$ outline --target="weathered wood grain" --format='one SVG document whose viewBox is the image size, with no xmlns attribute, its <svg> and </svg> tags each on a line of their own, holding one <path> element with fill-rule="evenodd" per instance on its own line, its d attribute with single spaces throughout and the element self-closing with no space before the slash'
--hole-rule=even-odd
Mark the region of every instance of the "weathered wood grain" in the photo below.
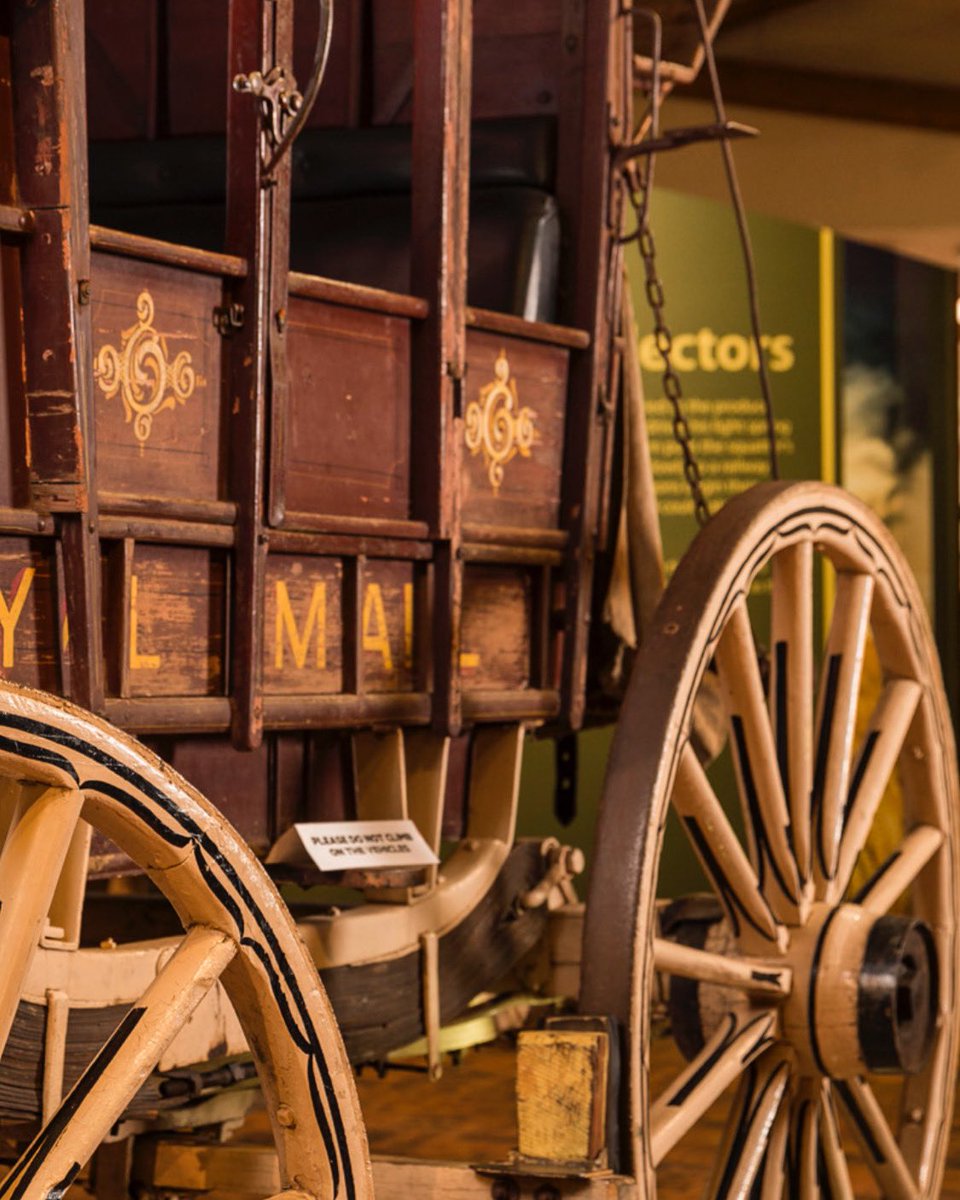
<svg viewBox="0 0 960 1200">
<path fill-rule="evenodd" d="M 284 508 L 300 512 L 403 520 L 410 516 L 410 323 L 402 318 L 295 297 L 290 300 L 288 326 L 289 396 L 286 416 L 274 411 L 274 423 L 282 419 L 285 429 L 281 455 L 274 470 L 274 488 L 282 493 Z M 275 427 L 274 444 L 279 449 Z"/>
<path fill-rule="evenodd" d="M 213 309 L 223 301 L 221 280 L 197 273 L 96 253 L 92 265 L 91 296 L 97 436 L 97 485 L 102 491 L 188 501 L 225 500 L 226 465 L 222 437 L 221 339 L 213 325 Z M 138 408 L 153 400 L 156 407 L 138 420 Z"/>
</svg>

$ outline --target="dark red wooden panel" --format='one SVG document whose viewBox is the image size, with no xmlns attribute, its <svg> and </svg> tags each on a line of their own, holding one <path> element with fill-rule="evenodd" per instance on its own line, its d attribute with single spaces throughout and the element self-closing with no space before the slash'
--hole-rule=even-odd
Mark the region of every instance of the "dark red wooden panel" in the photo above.
<svg viewBox="0 0 960 1200">
<path fill-rule="evenodd" d="M 65 622 L 57 609 L 53 542 L 35 539 L 0 537 L 0 678 L 51 691 L 62 691 L 58 661 L 58 644 L 69 637 Z"/>
<path fill-rule="evenodd" d="M 92 309 L 98 488 L 102 491 L 161 497 L 209 500 L 223 498 L 225 466 L 221 456 L 221 338 L 213 325 L 213 309 L 222 301 L 220 280 L 194 272 L 100 254 L 93 256 Z"/>
<path fill-rule="evenodd" d="M 473 119 L 557 112 L 562 53 L 562 0 L 515 0 L 508 4 L 500 0 L 475 0 L 472 105 Z M 385 122 L 410 119 L 410 86 L 412 82 L 412 0 L 374 0 L 373 46 L 375 66 L 373 118 Z"/>
<path fill-rule="evenodd" d="M 157 0 L 85 0 L 87 93 L 89 132 L 91 138 L 135 138 L 153 136 L 156 104 Z"/>
<path fill-rule="evenodd" d="M 228 0 L 167 0 L 168 21 L 166 34 L 169 52 L 168 94 L 169 132 L 173 134 L 222 133 L 226 129 L 227 78 L 227 52 Z M 252 60 L 245 70 L 256 70 L 261 64 Z"/>
<path fill-rule="evenodd" d="M 467 567 L 464 574 L 462 630 L 460 663 L 464 690 L 526 688 L 529 682 L 530 662 L 531 581 L 526 569 L 484 565 Z"/>
<path fill-rule="evenodd" d="M 360 619 L 361 661 L 364 688 L 369 692 L 396 692 L 413 690 L 415 642 L 414 595 L 414 567 L 412 563 L 381 560 L 367 562 L 363 575 L 362 604 Z"/>
<path fill-rule="evenodd" d="M 287 511 L 404 519 L 409 516 L 410 429 L 409 322 L 399 318 L 295 298 L 290 300 L 287 348 L 290 382 L 282 464 Z"/>
<path fill-rule="evenodd" d="M 0 245 L 0 507 L 24 507 L 29 501 L 29 479 L 26 450 L 26 420 L 23 377 L 21 372 L 22 352 L 18 258 L 15 246 Z"/>
<path fill-rule="evenodd" d="M 333 693 L 342 688 L 342 563 L 337 559 L 272 554 L 267 560 L 264 605 L 264 640 L 263 682 L 265 693 L 284 694 Z"/>
<path fill-rule="evenodd" d="M 129 696 L 182 696 L 223 694 L 225 681 L 224 660 L 226 612 L 226 557 L 219 552 L 184 547 L 137 545 L 135 549 L 126 600 L 129 622 L 127 674 Z"/>
<path fill-rule="evenodd" d="M 463 521 L 508 526 L 556 528 L 558 524 L 566 394 L 568 351 L 559 347 L 513 339 L 473 330 L 468 333 L 467 346 L 468 368 L 464 394 Z"/>
</svg>

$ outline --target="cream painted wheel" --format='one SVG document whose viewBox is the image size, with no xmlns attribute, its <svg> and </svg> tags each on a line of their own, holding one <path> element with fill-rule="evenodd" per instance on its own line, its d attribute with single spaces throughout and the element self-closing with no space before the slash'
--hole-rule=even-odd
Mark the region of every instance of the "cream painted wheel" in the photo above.
<svg viewBox="0 0 960 1200">
<path fill-rule="evenodd" d="M 732 501 L 699 534 L 667 589 L 630 683 L 608 767 L 587 907 L 581 1008 L 618 1017 L 625 1034 L 626 1085 L 621 1113 L 623 1167 L 634 1167 L 643 1197 L 668 1196 L 663 1170 L 719 1097 L 733 1099 L 706 1194 L 712 1197 L 848 1197 L 871 1194 L 906 1200 L 938 1197 L 950 1126 L 958 1042 L 958 791 L 955 749 L 937 661 L 918 590 L 888 532 L 862 505 L 835 488 L 813 484 L 762 484 Z M 671 806 L 691 839 L 722 907 L 730 945 L 714 952 L 681 947 L 656 935 L 655 899 L 664 825 Z M 651 1094 L 651 999 L 657 973 L 691 978 L 713 993 L 714 1018 L 694 1059 L 657 1094 Z M 738 835 L 689 745 L 691 710 L 703 673 L 715 666 L 725 693 L 744 833 Z M 894 803 L 902 825 L 897 847 L 871 881 L 856 887 L 854 873 L 880 816 Z M 818 556 L 835 569 L 835 597 L 822 656 L 814 653 L 813 604 Z M 768 563 L 772 569 L 771 631 L 755 637 L 745 600 Z M 857 710 L 868 703 L 861 670 L 869 642 L 875 649 L 882 679 L 864 733 L 857 735 Z M 756 651 L 762 641 L 770 646 L 769 686 L 764 687 Z M 883 796 L 892 777 L 900 781 L 894 801 Z"/>
<path fill-rule="evenodd" d="M 219 979 L 234 1006 L 255 1059 L 278 1150 L 282 1187 L 307 1196 L 364 1200 L 373 1195 L 366 1141 L 350 1068 L 318 975 L 275 888 L 240 838 L 208 802 L 153 755 L 111 726 L 57 699 L 4 684 L 0 686 L 0 788 L 14 817 L 0 851 L 0 1052 L 6 1043 L 73 834 L 81 818 L 108 836 L 151 877 L 176 910 L 186 932 L 180 944 L 0 1184 L 1 1200 L 33 1200 L 62 1194 L 126 1108 L 182 1025 Z"/>
</svg>

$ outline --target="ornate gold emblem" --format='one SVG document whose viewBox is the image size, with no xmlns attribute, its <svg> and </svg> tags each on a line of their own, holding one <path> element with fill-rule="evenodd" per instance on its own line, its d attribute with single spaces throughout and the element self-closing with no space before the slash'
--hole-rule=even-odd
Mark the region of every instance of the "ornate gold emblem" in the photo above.
<svg viewBox="0 0 960 1200">
<path fill-rule="evenodd" d="M 190 352 L 182 351 L 171 360 L 166 337 L 154 328 L 154 302 L 150 292 L 143 290 L 136 301 L 137 324 L 121 332 L 121 349 L 109 344 L 102 345 L 96 356 L 94 374 L 100 388 L 109 400 L 120 394 L 127 422 L 133 421 L 134 434 L 142 446 L 150 436 L 154 416 L 161 411 L 185 404 L 198 386 L 204 386 L 205 380 L 195 373 Z"/>
<path fill-rule="evenodd" d="M 510 368 L 505 352 L 501 349 L 494 366 L 495 380 L 481 388 L 477 399 L 470 402 L 465 413 L 465 443 L 473 454 L 483 453 L 492 487 L 496 493 L 503 482 L 505 465 L 518 454 L 529 458 L 536 436 L 534 424 L 537 414 L 529 407 L 520 405 L 515 381 L 510 375 Z"/>
</svg>

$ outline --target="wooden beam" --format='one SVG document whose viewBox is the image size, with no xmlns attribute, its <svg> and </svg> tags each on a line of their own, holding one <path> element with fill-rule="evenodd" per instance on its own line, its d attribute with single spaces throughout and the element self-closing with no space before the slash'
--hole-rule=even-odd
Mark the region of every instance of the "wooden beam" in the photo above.
<svg viewBox="0 0 960 1200">
<path fill-rule="evenodd" d="M 808 114 L 831 118 L 913 127 L 945 132 L 960 132 L 960 88 L 875 77 L 845 75 L 721 57 L 718 65 L 723 93 L 727 102 Z M 702 75 L 689 88 L 687 95 L 706 98 L 710 95 L 709 80 Z"/>
</svg>

